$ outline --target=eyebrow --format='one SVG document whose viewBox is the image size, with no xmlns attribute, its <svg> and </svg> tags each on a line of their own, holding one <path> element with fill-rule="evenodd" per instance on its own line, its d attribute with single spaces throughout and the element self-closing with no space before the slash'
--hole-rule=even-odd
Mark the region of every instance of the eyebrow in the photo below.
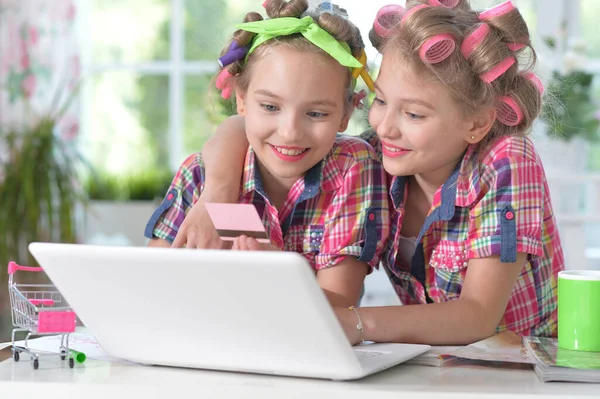
<svg viewBox="0 0 600 399">
<path fill-rule="evenodd" d="M 415 98 L 400 98 L 399 100 L 406 103 L 415 104 L 421 105 L 434 111 L 435 111 L 435 107 L 433 105 L 426 101 Z M 379 87 L 376 82 L 374 85 L 375 89 L 376 89 L 381 92 L 382 91 L 380 87 Z"/>
<path fill-rule="evenodd" d="M 317 99 L 317 100 L 309 102 L 310 105 L 316 105 L 333 107 L 333 108 L 337 107 L 337 103 L 335 101 L 326 99 Z M 256 94 L 259 94 L 276 99 L 282 100 L 281 99 L 281 97 L 268 90 L 263 89 L 259 89 L 253 92 Z"/>
</svg>

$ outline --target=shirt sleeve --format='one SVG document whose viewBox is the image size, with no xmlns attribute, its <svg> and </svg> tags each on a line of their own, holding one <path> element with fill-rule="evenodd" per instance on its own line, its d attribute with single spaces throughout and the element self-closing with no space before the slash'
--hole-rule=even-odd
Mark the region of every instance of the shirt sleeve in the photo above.
<svg viewBox="0 0 600 399">
<path fill-rule="evenodd" d="M 199 197 L 204 183 L 204 170 L 201 153 L 194 153 L 187 158 L 182 164 L 175 175 L 173 180 L 164 198 L 159 206 L 154 212 L 146 226 L 145 235 L 148 238 L 161 238 L 171 243 L 173 242 L 179 229 L 187 213 Z"/>
<path fill-rule="evenodd" d="M 478 183 L 480 187 L 479 200 L 471 206 L 468 236 L 466 247 L 468 258 L 481 258 L 497 255 L 506 263 L 515 262 L 517 253 L 525 253 L 538 257 L 543 256 L 542 232 L 543 227 L 544 203 L 546 194 L 545 174 L 540 164 L 534 160 L 523 157 L 518 159 L 508 157 L 497 160 L 490 165 L 485 166 Z"/>
<path fill-rule="evenodd" d="M 389 233 L 389 213 L 385 173 L 381 164 L 376 158 L 372 148 L 366 144 L 362 143 L 355 147 L 355 151 L 347 157 L 343 182 L 330 205 L 325 212 L 325 224 L 321 248 L 315 260 L 316 270 L 335 266 L 348 256 L 353 256 L 362 261 L 368 263 L 370 267 L 377 267 Z"/>
</svg>

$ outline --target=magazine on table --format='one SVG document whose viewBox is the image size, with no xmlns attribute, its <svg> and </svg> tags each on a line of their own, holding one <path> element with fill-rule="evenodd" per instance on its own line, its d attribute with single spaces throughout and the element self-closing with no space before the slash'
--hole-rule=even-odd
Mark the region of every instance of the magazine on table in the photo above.
<svg viewBox="0 0 600 399">
<path fill-rule="evenodd" d="M 432 366 L 437 367 L 448 366 L 462 364 L 486 363 L 495 362 L 498 367 L 504 363 L 535 364 L 535 359 L 531 357 L 523 347 L 521 343 L 521 337 L 510 331 L 505 331 L 485 339 L 466 346 L 434 346 L 426 353 L 407 362 L 408 364 Z"/>
<path fill-rule="evenodd" d="M 551 381 L 582 382 L 600 383 L 600 352 L 573 351 L 559 348 L 558 343 L 556 338 L 537 337 L 529 337 L 523 337 L 523 345 L 527 350 L 531 357 L 535 358 L 536 362 L 534 369 L 539 378 L 544 382 Z"/>
</svg>

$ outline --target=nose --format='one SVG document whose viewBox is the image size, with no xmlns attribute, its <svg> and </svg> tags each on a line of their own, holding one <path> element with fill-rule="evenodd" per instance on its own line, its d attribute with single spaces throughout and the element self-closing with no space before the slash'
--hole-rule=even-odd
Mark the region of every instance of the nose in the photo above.
<svg viewBox="0 0 600 399">
<path fill-rule="evenodd" d="M 289 112 L 281 116 L 280 126 L 279 130 L 279 134 L 288 144 L 292 144 L 301 141 L 303 134 L 302 124 L 300 115 L 299 115 L 294 112 Z"/>
<path fill-rule="evenodd" d="M 399 126 L 399 119 L 395 113 L 390 112 L 386 112 L 380 122 L 376 128 L 376 132 L 381 138 L 388 139 L 397 139 L 401 137 L 401 134 Z"/>
</svg>

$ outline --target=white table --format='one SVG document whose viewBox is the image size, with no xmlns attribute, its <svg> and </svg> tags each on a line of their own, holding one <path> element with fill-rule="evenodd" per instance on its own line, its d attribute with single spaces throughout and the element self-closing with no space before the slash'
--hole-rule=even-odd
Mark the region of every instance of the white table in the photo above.
<svg viewBox="0 0 600 399">
<path fill-rule="evenodd" d="M 91 360 L 72 369 L 58 359 L 44 359 L 38 370 L 33 370 L 30 361 L 15 362 L 11 359 L 0 363 L 0 398 L 80 398 L 85 399 L 106 398 L 110 399 L 131 398 L 151 399 L 156 398 L 275 398 L 279 399 L 296 398 L 343 398 L 347 399 L 410 398 L 536 398 L 600 398 L 600 388 L 599 384 L 541 383 L 532 370 L 502 369 L 483 367 L 449 367 L 441 368 L 401 365 L 361 380 L 350 382 L 341 382 L 185 369 L 137 365 L 126 363 L 113 363 Z"/>
</svg>

